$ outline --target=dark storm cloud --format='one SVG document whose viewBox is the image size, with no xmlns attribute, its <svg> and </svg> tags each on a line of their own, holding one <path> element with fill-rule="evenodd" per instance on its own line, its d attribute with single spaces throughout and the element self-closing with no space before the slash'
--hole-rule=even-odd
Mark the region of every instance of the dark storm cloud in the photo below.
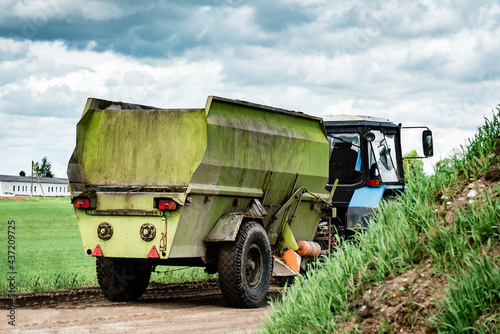
<svg viewBox="0 0 500 334">
<path fill-rule="evenodd" d="M 52 1 L 52 7 L 31 8 L 25 16 L 9 17 L 8 12 L 1 15 L 5 17 L 0 21 L 0 36 L 19 40 L 26 39 L 34 41 L 46 41 L 63 40 L 70 48 L 85 49 L 90 41 L 94 41 L 96 50 L 102 51 L 109 50 L 129 55 L 138 56 L 148 55 L 157 56 L 181 52 L 186 48 L 191 46 L 193 38 L 183 30 L 196 6 L 187 2 L 149 2 L 139 7 L 136 2 L 109 1 L 100 3 L 93 14 L 91 6 L 87 13 L 81 8 L 66 9 L 63 2 Z M 176 37 L 181 32 L 183 36 Z"/>
<path fill-rule="evenodd" d="M 265 30 L 273 32 L 279 32 L 285 30 L 290 27 L 304 24 L 313 21 L 314 17 L 303 8 L 297 6 L 292 4 L 288 4 L 272 1 L 261 1 L 258 5 L 254 6 L 255 10 L 255 20 L 257 24 Z"/>
<path fill-rule="evenodd" d="M 117 1 L 93 2 L 79 6 L 68 6 L 66 1 L 49 0 L 47 4 L 18 9 L 14 4 L 4 10 L 0 24 L 0 37 L 11 38 L 18 40 L 46 41 L 63 40 L 69 47 L 84 50 L 90 41 L 95 42 L 94 49 L 98 51 L 111 50 L 115 52 L 138 57 L 156 57 L 181 55 L 187 50 L 195 47 L 247 43 L 259 44 L 259 39 L 254 36 L 243 36 L 232 33 L 238 22 L 238 9 L 247 8 L 254 11 L 250 25 L 255 24 L 265 31 L 279 32 L 293 25 L 298 25 L 308 21 L 308 15 L 290 5 L 262 2 L 251 5 L 238 1 L 161 1 L 149 2 Z M 266 38 L 261 41 L 266 44 Z"/>
<path fill-rule="evenodd" d="M 357 54 L 370 47 L 423 37 L 436 38 L 450 35 L 465 26 L 484 25 L 485 16 L 499 18 L 499 13 L 488 13 L 488 9 L 493 5 L 492 1 L 472 5 L 467 0 L 451 4 L 444 3 L 397 1 L 362 1 L 338 2 L 333 5 L 323 2 L 302 3 L 293 1 L 202 1 L 198 0 L 180 1 L 120 1 L 116 0 L 76 2 L 68 0 L 48 0 L 28 6 L 16 1 L 6 2 L 0 15 L 0 37 L 13 38 L 17 40 L 47 41 L 62 40 L 69 47 L 84 51 L 92 40 L 94 50 L 101 51 L 109 50 L 134 57 L 172 57 L 184 55 L 189 49 L 204 48 L 210 51 L 227 46 L 237 47 L 246 45 L 268 47 L 284 45 L 290 50 L 303 52 L 312 51 L 333 54 Z M 241 24 L 248 30 L 242 32 Z M 331 16 L 322 18 L 329 11 Z"/>
</svg>

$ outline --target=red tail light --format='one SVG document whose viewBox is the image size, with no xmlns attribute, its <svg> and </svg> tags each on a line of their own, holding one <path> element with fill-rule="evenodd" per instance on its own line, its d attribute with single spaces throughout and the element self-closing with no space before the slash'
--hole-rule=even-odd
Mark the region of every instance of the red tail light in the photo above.
<svg viewBox="0 0 500 334">
<path fill-rule="evenodd" d="M 74 199 L 73 204 L 74 208 L 79 209 L 89 209 L 90 207 L 90 199 Z"/>
<path fill-rule="evenodd" d="M 177 205 L 177 203 L 173 200 L 168 199 L 166 200 L 159 200 L 158 203 L 158 209 L 160 210 L 167 211 L 171 211 L 176 209 Z"/>
<path fill-rule="evenodd" d="M 367 186 L 379 186 L 380 184 L 380 180 L 367 180 Z"/>
</svg>

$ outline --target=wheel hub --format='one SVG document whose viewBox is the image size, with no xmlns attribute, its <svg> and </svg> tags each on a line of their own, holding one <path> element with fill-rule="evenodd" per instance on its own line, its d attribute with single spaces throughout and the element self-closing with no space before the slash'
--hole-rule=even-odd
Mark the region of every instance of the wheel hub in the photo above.
<svg viewBox="0 0 500 334">
<path fill-rule="evenodd" d="M 249 250 L 247 255 L 246 262 L 246 276 L 248 284 L 251 288 L 258 286 L 262 278 L 262 271 L 263 261 L 262 254 L 260 250 L 256 245 L 252 245 Z"/>
</svg>

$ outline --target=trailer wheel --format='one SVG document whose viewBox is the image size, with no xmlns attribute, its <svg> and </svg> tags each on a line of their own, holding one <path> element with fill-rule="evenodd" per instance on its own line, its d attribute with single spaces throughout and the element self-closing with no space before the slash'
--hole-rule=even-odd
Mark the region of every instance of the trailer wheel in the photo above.
<svg viewBox="0 0 500 334">
<path fill-rule="evenodd" d="M 221 247 L 219 255 L 218 267 L 219 271 L 219 284 L 224 298 L 230 305 L 238 307 L 257 307 L 263 303 L 266 299 L 268 289 L 272 271 L 272 261 L 270 245 L 266 232 L 262 226 L 256 222 L 252 221 L 243 223 L 235 241 Z"/>
<path fill-rule="evenodd" d="M 121 302 L 134 301 L 140 298 L 146 289 L 149 283 L 151 272 L 151 266 L 144 263 L 138 260 L 132 259 L 104 258 L 96 257 L 96 268 L 98 281 L 102 291 L 108 300 L 116 302 Z"/>
</svg>

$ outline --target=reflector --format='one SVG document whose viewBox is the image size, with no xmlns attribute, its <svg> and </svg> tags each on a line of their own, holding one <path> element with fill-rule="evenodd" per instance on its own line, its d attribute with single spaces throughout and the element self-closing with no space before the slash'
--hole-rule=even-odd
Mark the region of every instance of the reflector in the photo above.
<svg viewBox="0 0 500 334">
<path fill-rule="evenodd" d="M 154 245 L 148 254 L 147 257 L 150 258 L 159 258 L 159 255 L 157 251 L 155 246 Z"/>
<path fill-rule="evenodd" d="M 376 186 L 380 185 L 380 180 L 367 180 L 367 185 L 370 186 Z"/>
<path fill-rule="evenodd" d="M 92 254 L 92 256 L 103 256 L 102 252 L 100 248 L 99 243 L 95 248 Z"/>
</svg>

